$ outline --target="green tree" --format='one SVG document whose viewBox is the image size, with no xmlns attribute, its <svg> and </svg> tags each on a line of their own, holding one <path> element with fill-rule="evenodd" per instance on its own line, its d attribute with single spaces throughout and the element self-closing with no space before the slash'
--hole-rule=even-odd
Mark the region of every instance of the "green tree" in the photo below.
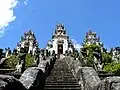
<svg viewBox="0 0 120 90">
<path fill-rule="evenodd" d="M 18 56 L 14 55 L 13 54 L 10 58 L 6 59 L 4 63 L 4 67 L 3 68 L 15 69 L 18 62 L 18 58 L 19 60 Z M 27 68 L 33 65 L 34 61 L 34 56 L 30 54 L 26 54 L 25 61 L 25 68 Z"/>
<path fill-rule="evenodd" d="M 4 68 L 15 69 L 16 66 L 18 62 L 18 56 L 14 55 L 9 58 L 5 60 L 4 64 Z"/>
<path fill-rule="evenodd" d="M 87 59 L 87 66 L 89 66 L 93 67 L 93 63 L 95 63 L 93 61 L 94 59 L 93 55 L 94 57 L 93 53 L 97 50 L 100 51 L 100 46 L 93 44 L 91 45 L 84 45 L 82 49 L 81 47 L 81 52 L 85 59 Z"/>
<path fill-rule="evenodd" d="M 34 63 L 34 59 L 35 57 L 33 55 L 29 54 L 27 54 L 25 60 L 26 58 L 25 64 L 25 68 L 27 68 L 33 65 Z"/>
<path fill-rule="evenodd" d="M 110 62 L 112 63 L 107 63 L 104 67 L 104 69 L 105 71 L 113 73 L 117 75 L 120 75 L 120 63 Z"/>
<path fill-rule="evenodd" d="M 108 53 L 102 53 L 102 61 L 104 64 L 111 63 L 112 63 L 112 55 Z"/>
</svg>

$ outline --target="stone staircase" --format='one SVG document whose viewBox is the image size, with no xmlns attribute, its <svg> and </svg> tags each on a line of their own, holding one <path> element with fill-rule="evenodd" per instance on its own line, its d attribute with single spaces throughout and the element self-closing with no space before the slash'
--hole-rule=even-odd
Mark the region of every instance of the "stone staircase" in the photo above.
<svg viewBox="0 0 120 90">
<path fill-rule="evenodd" d="M 44 90 L 49 90 L 47 89 L 54 90 L 81 90 L 80 87 L 80 86 L 72 74 L 72 73 L 68 67 L 68 66 L 65 61 L 61 59 L 62 60 L 57 60 L 54 66 L 54 67 L 51 72 L 49 76 L 47 77 L 45 85 Z"/>
</svg>

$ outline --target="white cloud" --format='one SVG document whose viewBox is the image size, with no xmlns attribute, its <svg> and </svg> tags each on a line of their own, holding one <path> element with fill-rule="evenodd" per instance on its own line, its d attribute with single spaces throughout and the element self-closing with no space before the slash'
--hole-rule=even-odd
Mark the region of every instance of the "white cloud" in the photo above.
<svg viewBox="0 0 120 90">
<path fill-rule="evenodd" d="M 28 0 L 25 0 L 24 3 L 27 7 L 28 4 Z"/>
<path fill-rule="evenodd" d="M 15 20 L 16 18 L 16 16 L 14 14 L 14 8 L 16 8 L 17 4 L 18 6 L 19 0 L 0 0 L 0 37 L 3 35 L 6 29 L 7 26 L 8 28 L 9 23 Z M 28 0 L 25 0 L 24 3 L 26 6 L 28 1 Z"/>
<path fill-rule="evenodd" d="M 73 43 L 75 48 L 79 51 L 80 51 L 80 49 L 82 46 L 78 43 L 77 42 L 75 39 L 71 39 Z"/>
<path fill-rule="evenodd" d="M 18 0 L 0 0 L 0 36 L 4 33 L 5 29 L 9 24 L 11 22 L 15 20 L 16 19 L 16 15 L 15 17 L 14 14 L 13 9 L 17 6 L 18 2 Z"/>
</svg>

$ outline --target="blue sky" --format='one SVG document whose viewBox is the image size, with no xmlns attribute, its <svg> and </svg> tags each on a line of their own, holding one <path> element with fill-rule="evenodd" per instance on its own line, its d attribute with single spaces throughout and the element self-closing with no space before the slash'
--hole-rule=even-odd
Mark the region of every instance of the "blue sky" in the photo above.
<svg viewBox="0 0 120 90">
<path fill-rule="evenodd" d="M 2 34 L 0 38 L 0 48 L 10 47 L 12 49 L 16 47 L 17 42 L 19 42 L 21 37 L 24 33 L 30 29 L 34 32 L 41 48 L 45 47 L 48 40 L 50 40 L 53 32 L 54 32 L 56 25 L 56 24 L 60 22 L 63 23 L 66 29 L 70 36 L 70 38 L 76 40 L 77 44 L 81 44 L 83 41 L 85 35 L 89 28 L 90 28 L 97 33 L 97 35 L 101 37 L 101 41 L 105 44 L 105 47 L 109 48 L 111 47 L 120 46 L 120 42 L 119 38 L 120 34 L 120 1 L 118 0 L 69 0 L 23 0 L 15 1 L 17 0 L 12 0 L 13 2 L 17 2 L 11 10 L 13 15 L 11 16 L 16 18 L 13 19 L 8 21 L 8 23 L 5 27 L 3 24 L 4 29 L 0 27 Z M 2 17 L 0 14 L 0 19 L 4 18 L 10 14 L 5 14 L 6 15 Z M 4 9 L 1 6 L 0 12 L 2 13 Z M 1 21 L 0 25 L 3 22 Z"/>
</svg>

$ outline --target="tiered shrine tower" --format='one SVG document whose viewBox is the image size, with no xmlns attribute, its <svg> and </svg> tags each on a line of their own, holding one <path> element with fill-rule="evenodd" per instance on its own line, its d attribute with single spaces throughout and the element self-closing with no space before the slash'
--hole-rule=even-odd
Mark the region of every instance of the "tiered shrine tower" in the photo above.
<svg viewBox="0 0 120 90">
<path fill-rule="evenodd" d="M 96 32 L 92 32 L 90 29 L 86 34 L 83 44 L 84 45 L 93 45 L 91 44 L 97 45 L 103 47 L 103 43 L 100 41 L 100 37 L 96 35 Z"/>
<path fill-rule="evenodd" d="M 30 53 L 34 55 L 36 50 L 39 48 L 38 45 L 38 43 L 34 34 L 30 29 L 28 32 L 24 33 L 24 36 L 21 36 L 21 39 L 19 43 L 17 43 L 17 50 L 19 53 L 20 49 L 20 48 L 24 48 L 26 53 Z"/>
</svg>

